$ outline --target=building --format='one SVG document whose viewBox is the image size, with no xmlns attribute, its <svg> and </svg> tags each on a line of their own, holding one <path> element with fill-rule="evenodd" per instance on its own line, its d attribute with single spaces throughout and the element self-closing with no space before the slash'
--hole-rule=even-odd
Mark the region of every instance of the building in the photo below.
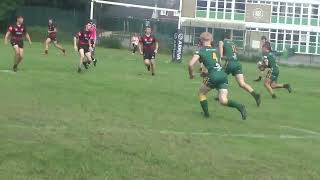
<svg viewBox="0 0 320 180">
<path fill-rule="evenodd" d="M 230 33 L 237 44 L 240 48 L 259 48 L 260 44 L 260 39 L 263 35 L 268 36 L 274 49 L 278 51 L 284 51 L 285 49 L 294 48 L 298 54 L 311 54 L 320 55 L 320 0 L 306 0 L 302 1 L 294 0 L 270 0 L 266 1 L 258 0 L 184 0 L 182 11 L 182 25 L 185 31 L 185 42 L 195 45 L 199 42 L 197 38 L 201 32 L 207 31 L 213 33 L 215 42 L 220 41 L 226 31 Z"/>
</svg>

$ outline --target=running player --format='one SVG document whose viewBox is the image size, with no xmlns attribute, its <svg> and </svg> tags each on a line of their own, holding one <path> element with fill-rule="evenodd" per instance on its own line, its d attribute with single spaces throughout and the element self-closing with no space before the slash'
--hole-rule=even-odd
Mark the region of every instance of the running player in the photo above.
<svg viewBox="0 0 320 180">
<path fill-rule="evenodd" d="M 139 38 L 138 33 L 134 33 L 131 39 L 131 43 L 133 48 L 133 50 L 132 54 L 134 55 L 136 52 L 138 48 L 139 42 Z"/>
<path fill-rule="evenodd" d="M 94 64 L 95 67 L 97 63 L 97 59 L 95 57 L 95 51 L 97 36 L 97 30 L 96 25 L 93 20 L 89 20 L 91 21 L 89 22 L 91 26 L 90 31 L 89 29 L 90 33 L 90 41 L 92 48 L 91 54 L 92 60 Z"/>
<path fill-rule="evenodd" d="M 265 77 L 268 72 L 267 70 L 262 70 L 258 68 L 258 74 L 259 74 L 258 78 L 253 81 L 258 82 L 262 80 L 262 77 Z M 271 45 L 266 36 L 262 36 L 261 38 L 260 45 L 262 56 L 263 58 L 262 48 L 264 44 L 266 44 L 270 46 L 271 48 Z M 260 67 L 259 64 L 261 64 L 262 61 L 259 61 L 258 63 L 258 67 Z"/>
<path fill-rule="evenodd" d="M 224 40 L 219 42 L 219 48 L 222 59 L 226 59 L 225 72 L 228 74 L 232 74 L 235 78 L 237 82 L 240 87 L 248 92 L 252 95 L 256 102 L 257 106 L 260 106 L 261 102 L 261 99 L 260 94 L 256 93 L 252 87 L 248 84 L 245 81 L 245 79 L 242 70 L 242 66 L 239 61 L 237 54 L 237 50 L 236 46 L 232 40 L 231 39 L 230 35 L 226 35 Z"/>
<path fill-rule="evenodd" d="M 24 18 L 21 16 L 17 16 L 16 21 L 16 23 L 12 25 L 10 25 L 4 39 L 4 43 L 7 44 L 8 44 L 9 35 L 11 38 L 11 44 L 13 47 L 15 53 L 14 60 L 13 71 L 16 72 L 18 71 L 18 66 L 22 61 L 23 60 L 24 46 L 23 38 L 26 37 L 29 42 L 30 46 L 32 44 L 31 39 L 24 24 Z"/>
<path fill-rule="evenodd" d="M 90 31 L 91 25 L 89 24 L 87 24 L 84 29 L 77 33 L 74 38 L 74 47 L 75 51 L 78 51 L 80 56 L 80 61 L 78 69 L 78 73 L 81 73 L 82 69 L 82 65 L 86 68 L 84 69 L 88 69 L 89 64 L 91 64 L 92 60 L 91 53 L 92 47 L 90 41 Z"/>
<path fill-rule="evenodd" d="M 190 79 L 194 79 L 193 70 L 194 65 L 198 62 L 202 62 L 208 71 L 208 78 L 206 82 L 200 87 L 199 93 L 200 103 L 205 117 L 209 117 L 209 114 L 207 98 L 207 93 L 212 89 L 218 89 L 219 101 L 222 105 L 230 107 L 235 108 L 240 111 L 243 120 L 247 119 L 247 114 L 245 106 L 234 101 L 228 99 L 228 83 L 227 74 L 223 70 L 223 69 L 218 62 L 218 52 L 216 48 L 210 46 L 213 39 L 212 34 L 207 32 L 203 32 L 200 36 L 202 42 L 202 46 L 193 56 L 193 57 L 189 63 L 189 73 Z"/>
<path fill-rule="evenodd" d="M 156 65 L 155 60 L 155 55 L 157 54 L 158 50 L 158 43 L 155 37 L 151 34 L 152 32 L 152 31 L 151 27 L 147 27 L 145 30 L 145 34 L 144 36 L 140 38 L 139 48 L 141 56 L 142 55 L 143 55 L 144 63 L 147 67 L 148 71 L 151 71 L 153 77 L 155 74 L 155 69 Z"/>
<path fill-rule="evenodd" d="M 290 84 L 279 84 L 277 83 L 279 75 L 279 68 L 276 62 L 276 60 L 274 56 L 271 51 L 271 47 L 270 44 L 264 44 L 262 48 L 264 54 L 265 54 L 264 58 L 263 63 L 259 68 L 263 69 L 264 68 L 270 68 L 270 70 L 265 80 L 265 82 L 264 84 L 266 88 L 272 97 L 272 98 L 276 99 L 276 96 L 274 92 L 273 93 L 273 89 L 279 88 L 283 88 L 287 89 L 290 94 L 292 91 Z"/>
<path fill-rule="evenodd" d="M 65 55 L 66 51 L 59 43 L 58 45 L 57 34 L 57 27 L 53 20 L 54 19 L 49 19 L 48 24 L 48 34 L 47 38 L 45 42 L 45 54 L 48 55 L 48 54 L 49 45 L 52 41 L 54 45 L 57 49 L 61 50 L 64 55 Z"/>
</svg>

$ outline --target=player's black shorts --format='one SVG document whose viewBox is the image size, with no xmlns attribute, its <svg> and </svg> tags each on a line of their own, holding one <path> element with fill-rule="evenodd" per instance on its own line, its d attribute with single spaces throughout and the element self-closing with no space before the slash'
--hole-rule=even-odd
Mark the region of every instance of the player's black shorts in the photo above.
<svg viewBox="0 0 320 180">
<path fill-rule="evenodd" d="M 144 60 L 149 59 L 149 60 L 154 59 L 155 59 L 155 52 L 144 52 L 143 56 Z"/>
<path fill-rule="evenodd" d="M 83 49 L 85 54 L 89 52 L 90 52 L 90 50 L 89 45 L 78 45 L 78 51 L 80 51 L 80 49 Z"/>
<path fill-rule="evenodd" d="M 19 48 L 24 48 L 24 44 L 23 40 L 17 40 L 19 41 L 11 40 L 11 45 L 13 46 L 18 45 Z"/>
</svg>

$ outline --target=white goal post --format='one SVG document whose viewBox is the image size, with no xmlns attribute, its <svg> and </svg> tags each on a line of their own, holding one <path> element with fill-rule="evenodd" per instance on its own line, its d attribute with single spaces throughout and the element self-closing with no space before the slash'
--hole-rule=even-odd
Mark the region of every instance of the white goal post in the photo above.
<svg viewBox="0 0 320 180">
<path fill-rule="evenodd" d="M 181 20 L 182 2 L 184 0 L 180 0 L 179 10 L 175 9 L 163 8 L 147 6 L 134 4 L 130 4 L 126 3 L 116 2 L 105 0 L 91 0 L 91 6 L 90 15 L 90 19 L 93 19 L 94 15 L 94 5 L 95 3 L 106 4 L 118 6 L 128 7 L 144 9 L 148 9 L 152 10 L 161 11 L 174 12 L 179 13 L 178 24 L 178 29 L 182 28 L 181 27 Z"/>
</svg>

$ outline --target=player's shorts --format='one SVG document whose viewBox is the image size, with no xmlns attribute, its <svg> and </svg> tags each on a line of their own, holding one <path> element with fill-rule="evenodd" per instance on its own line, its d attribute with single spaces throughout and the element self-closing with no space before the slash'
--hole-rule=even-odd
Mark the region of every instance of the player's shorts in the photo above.
<svg viewBox="0 0 320 180">
<path fill-rule="evenodd" d="M 18 45 L 19 48 L 24 48 L 24 41 L 22 40 L 11 40 L 11 44 L 13 47 L 17 45 Z"/>
<path fill-rule="evenodd" d="M 277 82 L 279 77 L 279 70 L 277 69 L 272 69 L 274 70 L 269 70 L 267 74 L 266 78 L 271 79 L 272 82 Z"/>
<path fill-rule="evenodd" d="M 50 35 L 46 37 L 48 38 L 53 42 L 57 42 L 57 37 L 55 36 Z"/>
<path fill-rule="evenodd" d="M 225 71 L 228 75 L 231 74 L 233 75 L 231 76 L 235 76 L 239 74 L 243 74 L 242 68 L 242 64 L 241 66 L 240 62 L 236 61 L 227 61 L 226 68 L 225 66 Z"/>
<path fill-rule="evenodd" d="M 225 72 L 221 71 L 222 72 L 217 72 L 209 74 L 210 75 L 206 78 L 204 78 L 204 84 L 212 89 L 218 89 L 216 90 L 224 89 L 228 89 L 228 81 L 227 74 Z"/>
<path fill-rule="evenodd" d="M 90 52 L 90 50 L 89 45 L 78 45 L 78 51 L 80 51 L 80 49 L 83 49 L 85 54 L 89 52 Z"/>
<path fill-rule="evenodd" d="M 149 59 L 149 60 L 154 59 L 155 59 L 155 52 L 144 52 L 143 56 L 144 60 Z"/>
</svg>

